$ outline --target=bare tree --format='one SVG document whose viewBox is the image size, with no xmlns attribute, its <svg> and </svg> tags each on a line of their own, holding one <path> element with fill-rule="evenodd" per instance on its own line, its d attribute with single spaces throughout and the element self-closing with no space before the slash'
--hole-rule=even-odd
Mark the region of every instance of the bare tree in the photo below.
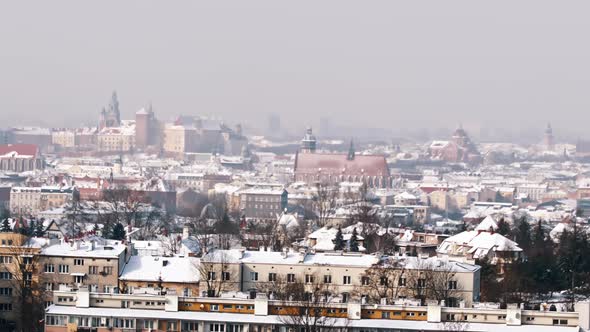
<svg viewBox="0 0 590 332">
<path fill-rule="evenodd" d="M 407 286 L 415 299 L 420 299 L 423 303 L 428 299 L 435 300 L 439 302 L 445 300 L 447 306 L 453 306 L 457 305 L 456 301 L 456 297 L 460 292 L 461 286 L 456 279 L 454 269 L 451 263 L 446 262 L 439 260 L 434 263 L 427 261 L 418 260 L 418 263 L 407 274 Z"/>
<path fill-rule="evenodd" d="M 44 309 L 45 289 L 39 279 L 40 272 L 39 255 L 39 247 L 35 246 L 31 237 L 22 234 L 2 233 L 2 238 L 7 245 L 2 247 L 2 251 L 4 261 L 11 285 L 12 295 L 15 300 L 13 311 L 18 313 L 18 326 L 23 331 L 43 331 L 43 326 L 42 322 L 44 314 Z"/>
<path fill-rule="evenodd" d="M 280 322 L 289 329 L 294 331 L 315 332 L 324 331 L 328 329 L 346 329 L 348 325 L 348 317 L 345 311 L 337 311 L 333 309 L 333 303 L 336 302 L 335 293 L 328 284 L 320 282 L 315 274 L 311 275 L 307 274 L 304 279 L 293 279 L 280 282 L 276 289 L 281 291 L 281 293 L 275 292 L 275 296 L 281 303 L 280 312 L 277 312 Z"/>
<path fill-rule="evenodd" d="M 260 222 L 251 221 L 248 223 L 247 230 L 247 234 L 245 235 L 245 239 L 248 243 L 253 241 L 257 242 L 259 247 L 268 248 L 277 251 L 281 249 L 281 235 L 284 235 L 283 230 L 279 225 L 279 219 L 269 219 L 271 220 L 259 221 Z"/>
<path fill-rule="evenodd" d="M 436 266 L 430 265 L 424 271 L 427 287 L 429 291 L 428 297 L 439 302 L 444 300 L 447 306 L 457 306 L 457 297 L 461 290 L 462 285 L 459 284 L 457 280 L 453 265 L 448 262 L 439 260 L 440 265 Z"/>
<path fill-rule="evenodd" d="M 231 263 L 231 257 L 225 252 L 220 250 L 216 250 L 202 257 L 195 267 L 200 275 L 201 283 L 204 283 L 206 294 L 209 297 L 218 297 L 221 293 L 235 289 L 233 284 L 235 279 L 240 277 L 235 275 L 233 280 L 232 278 Z"/>
<path fill-rule="evenodd" d="M 336 206 L 337 196 L 337 191 L 335 187 L 323 182 L 319 182 L 316 186 L 316 190 L 312 198 L 313 203 L 313 207 L 316 213 L 317 223 L 318 226 L 321 227 L 325 226 L 334 215 Z"/>
<path fill-rule="evenodd" d="M 103 190 L 103 196 L 105 201 L 109 203 L 112 211 L 114 212 L 117 219 L 116 222 L 119 222 L 125 225 L 135 226 L 136 221 L 139 217 L 142 205 L 148 203 L 149 199 L 138 192 L 125 187 L 118 187 L 120 188 L 108 189 Z"/>
<path fill-rule="evenodd" d="M 356 289 L 355 292 L 360 297 L 364 296 L 367 302 L 372 303 L 379 303 L 386 298 L 388 303 L 396 299 L 401 295 L 400 291 L 405 283 L 404 279 L 406 272 L 404 265 L 396 262 L 382 262 L 369 268 L 362 277 L 361 286 Z"/>
</svg>

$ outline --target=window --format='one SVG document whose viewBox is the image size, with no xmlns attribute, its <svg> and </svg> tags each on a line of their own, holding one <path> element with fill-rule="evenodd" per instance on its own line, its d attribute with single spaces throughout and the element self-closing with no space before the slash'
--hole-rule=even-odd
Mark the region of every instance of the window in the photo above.
<svg viewBox="0 0 590 332">
<path fill-rule="evenodd" d="M 0 279 L 5 280 L 11 280 L 12 278 L 12 274 L 9 272 L 0 272 Z"/>
<path fill-rule="evenodd" d="M 12 256 L 0 256 L 0 263 L 9 264 L 13 263 L 12 262 Z"/>
<path fill-rule="evenodd" d="M 29 256 L 25 256 L 24 258 L 23 256 L 23 264 L 29 265 L 33 263 L 33 258 Z"/>
<path fill-rule="evenodd" d="M 457 281 L 449 281 L 448 284 L 448 289 L 451 290 L 456 290 L 457 288 Z"/>
<path fill-rule="evenodd" d="M 424 278 L 420 278 L 417 283 L 419 288 L 423 288 L 426 287 L 426 280 Z"/>
<path fill-rule="evenodd" d="M 381 277 L 380 280 L 380 285 L 383 286 L 388 285 L 388 278 L 386 277 Z"/>
<path fill-rule="evenodd" d="M 244 325 L 240 324 L 227 324 L 227 332 L 243 332 L 244 328 Z"/>
<path fill-rule="evenodd" d="M 233 305 L 231 304 L 224 304 L 226 305 L 222 305 L 222 308 L 226 310 L 233 309 Z"/>
<path fill-rule="evenodd" d="M 555 319 L 553 319 L 553 325 L 566 325 L 568 324 L 568 320 L 560 319 L 561 320 Z"/>
<path fill-rule="evenodd" d="M 219 305 L 217 304 L 211 304 L 210 307 L 210 311 L 219 311 Z"/>
<path fill-rule="evenodd" d="M 370 278 L 365 276 L 364 275 L 361 279 L 361 284 L 364 286 L 366 286 L 370 284 Z"/>
<path fill-rule="evenodd" d="M 314 281 L 314 276 L 309 274 L 306 274 L 305 277 L 305 283 L 313 283 Z"/>
<path fill-rule="evenodd" d="M 225 281 L 229 281 L 230 279 L 230 273 L 226 271 L 222 272 L 222 280 Z"/>
<path fill-rule="evenodd" d="M 55 271 L 54 265 L 52 264 L 46 264 L 45 267 L 45 273 L 54 273 Z"/>
<path fill-rule="evenodd" d="M 342 299 L 342 303 L 347 303 L 349 301 L 350 295 L 347 293 L 342 293 L 341 295 Z"/>
<path fill-rule="evenodd" d="M 113 271 L 113 267 L 109 266 L 105 266 L 104 268 L 103 266 L 103 274 L 106 275 L 112 275 Z"/>
<path fill-rule="evenodd" d="M 0 288 L 0 296 L 12 296 L 12 288 L 6 287 L 2 287 L 4 288 Z"/>
<path fill-rule="evenodd" d="M 389 319 L 390 317 L 390 312 L 382 312 L 381 314 L 381 318 L 384 319 Z"/>
<path fill-rule="evenodd" d="M 50 326 L 66 326 L 67 322 L 67 316 L 58 316 L 48 315 L 47 318 L 47 322 L 46 324 Z"/>
<path fill-rule="evenodd" d="M 351 283 L 351 276 L 343 276 L 343 284 L 346 285 L 350 285 Z"/>
<path fill-rule="evenodd" d="M 216 273 L 211 271 L 209 272 L 208 273 L 208 280 L 212 281 L 216 280 Z"/>
<path fill-rule="evenodd" d="M 187 288 L 184 288 L 183 291 L 183 295 L 184 297 L 188 297 L 191 296 L 191 289 Z"/>
<path fill-rule="evenodd" d="M 324 275 L 324 283 L 328 284 L 332 283 L 332 276 L 330 275 Z"/>
<path fill-rule="evenodd" d="M 402 286 L 400 287 L 406 286 L 406 278 L 402 277 L 401 276 L 398 280 L 398 286 Z"/>
<path fill-rule="evenodd" d="M 250 280 L 253 281 L 258 281 L 258 272 L 250 272 Z"/>
<path fill-rule="evenodd" d="M 223 323 L 213 323 L 209 324 L 209 332 L 225 332 L 225 324 Z"/>
<path fill-rule="evenodd" d="M 134 328 L 134 319 L 130 319 L 118 318 L 120 319 L 115 319 L 115 326 L 113 327 L 126 328 Z"/>
<path fill-rule="evenodd" d="M 177 329 L 177 322 L 169 321 L 167 323 L 167 331 L 176 331 Z"/>
<path fill-rule="evenodd" d="M 69 265 L 64 265 L 60 264 L 58 267 L 58 269 L 59 273 L 64 274 L 70 273 L 69 272 Z"/>
<path fill-rule="evenodd" d="M 268 281 L 271 282 L 276 282 L 277 280 L 277 274 L 275 273 L 269 273 L 268 276 Z"/>
<path fill-rule="evenodd" d="M 183 321 L 182 324 L 182 331 L 191 332 L 197 332 L 198 330 L 199 323 L 197 322 L 193 322 Z"/>
<path fill-rule="evenodd" d="M 74 281 L 76 284 L 80 284 L 83 283 L 84 277 L 84 276 L 83 276 L 78 275 L 74 276 Z"/>
<path fill-rule="evenodd" d="M 294 283 L 295 281 L 295 274 L 290 273 L 288 274 L 287 275 L 287 282 L 290 283 Z"/>
<path fill-rule="evenodd" d="M 144 320 L 143 323 L 143 328 L 146 329 L 154 329 L 154 327 L 155 325 L 153 320 Z"/>
<path fill-rule="evenodd" d="M 99 270 L 98 266 L 89 266 L 89 274 L 91 275 L 95 275 L 99 274 Z"/>
<path fill-rule="evenodd" d="M 45 290 L 48 291 L 52 291 L 53 289 L 53 283 L 45 283 Z"/>
</svg>

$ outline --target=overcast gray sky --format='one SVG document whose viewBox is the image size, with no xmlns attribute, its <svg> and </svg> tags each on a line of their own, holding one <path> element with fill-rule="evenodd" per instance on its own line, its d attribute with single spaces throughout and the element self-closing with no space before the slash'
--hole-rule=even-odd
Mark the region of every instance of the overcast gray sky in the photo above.
<svg viewBox="0 0 590 332">
<path fill-rule="evenodd" d="M 319 116 L 329 116 L 345 124 L 390 127 L 454 125 L 459 122 L 475 128 L 483 125 L 517 127 L 543 126 L 550 120 L 555 127 L 580 131 L 587 128 L 590 118 L 590 1 L 284 1 L 64 1 L 2 1 L 0 5 L 0 109 L 3 126 L 38 121 L 55 126 L 96 120 L 100 109 L 107 103 L 113 88 L 118 91 L 124 118 L 151 100 L 159 117 L 165 119 L 180 113 L 213 115 L 255 123 L 258 119 L 266 126 L 266 114 L 273 112 L 280 113 L 284 124 L 302 125 L 316 122 Z"/>
</svg>

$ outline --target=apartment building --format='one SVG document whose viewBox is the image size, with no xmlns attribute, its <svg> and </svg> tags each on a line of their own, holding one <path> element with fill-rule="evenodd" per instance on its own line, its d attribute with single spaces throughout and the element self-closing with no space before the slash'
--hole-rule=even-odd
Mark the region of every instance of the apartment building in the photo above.
<svg viewBox="0 0 590 332">
<path fill-rule="evenodd" d="M 199 259 L 192 257 L 188 257 L 132 256 L 125 266 L 119 279 L 119 287 L 121 292 L 133 294 L 142 289 L 155 288 L 166 294 L 170 293 L 185 297 L 192 296 L 198 296 L 200 275 L 199 268 Z"/>
<path fill-rule="evenodd" d="M 38 262 L 40 249 L 45 240 L 41 239 L 30 239 L 23 235 L 10 232 L 0 232 L 0 331 L 8 331 L 17 327 L 26 328 L 22 324 L 22 315 L 29 313 L 32 306 L 38 306 L 43 304 L 30 302 L 36 298 L 32 297 L 27 298 L 23 304 L 26 308 L 21 307 L 20 295 L 30 289 L 32 295 L 38 295 L 38 283 L 39 279 L 38 271 L 39 267 Z"/>
<path fill-rule="evenodd" d="M 97 237 L 93 237 L 85 240 L 75 240 L 70 243 L 64 242 L 45 247 L 40 251 L 41 278 L 44 283 L 45 289 L 49 292 L 62 289 L 77 289 L 82 286 L 87 286 L 93 292 L 111 293 L 118 292 L 118 280 L 129 257 L 131 251 L 122 241 L 107 240 Z"/>
<path fill-rule="evenodd" d="M 77 146 L 78 142 L 76 132 L 73 130 L 62 129 L 58 130 L 52 131 L 51 136 L 52 140 L 52 144 L 59 146 L 63 148 L 73 148 Z"/>
<path fill-rule="evenodd" d="M 128 152 L 135 148 L 135 123 L 132 121 L 123 121 L 120 127 L 105 127 L 97 134 L 98 152 Z"/>
<path fill-rule="evenodd" d="M 67 203 L 72 201 L 74 193 L 77 190 L 73 187 L 61 186 L 43 186 L 41 187 L 12 187 L 10 194 L 10 210 L 12 214 L 19 215 L 32 214 L 53 208 L 60 207 Z"/>
<path fill-rule="evenodd" d="M 254 219 L 275 219 L 283 212 L 287 205 L 288 199 L 288 192 L 282 188 L 256 187 L 243 189 L 239 192 L 240 208 L 241 214 L 247 218 Z"/>
<path fill-rule="evenodd" d="M 102 331 L 125 332 L 129 331 L 238 332 L 246 331 L 267 332 L 287 332 L 292 329 L 289 314 L 306 308 L 304 303 L 298 302 L 269 300 L 260 296 L 255 299 L 180 297 L 175 295 L 147 294 L 98 294 L 82 289 L 76 292 L 54 292 L 55 304 L 47 309 L 45 319 L 45 332 L 85 331 Z M 569 332 L 587 331 L 590 327 L 590 303 L 578 301 L 573 312 L 562 312 L 543 310 L 526 310 L 511 304 L 506 309 L 490 308 L 450 308 L 434 302 L 424 306 L 398 305 L 369 305 L 352 302 L 322 304 L 318 315 L 309 318 L 316 329 L 341 327 L 352 332 L 427 331 L 457 331 L 536 332 L 540 331 Z M 300 320 L 302 329 L 311 327 Z"/>
<path fill-rule="evenodd" d="M 379 292 L 379 287 L 397 290 L 387 294 L 388 298 L 379 300 L 390 303 L 399 299 L 415 297 L 417 289 L 424 288 L 422 300 L 426 300 L 426 288 L 430 287 L 429 275 L 444 275 L 447 279 L 444 285 L 438 287 L 448 287 L 450 291 L 448 300 L 454 305 L 468 306 L 479 299 L 480 289 L 480 266 L 459 262 L 452 262 L 434 257 L 408 257 L 404 256 L 392 257 L 350 253 L 323 253 L 250 251 L 234 250 L 217 250 L 204 256 L 204 260 L 217 264 L 217 270 L 221 264 L 237 266 L 227 278 L 226 290 L 246 292 L 252 297 L 261 292 L 272 294 L 274 289 L 286 284 L 303 284 L 307 287 L 315 287 L 319 285 L 327 290 L 340 302 L 345 303 L 351 300 L 360 300 L 361 294 L 368 297 L 370 291 Z M 390 280 L 385 282 L 379 278 L 370 278 L 375 275 L 374 270 L 382 271 L 387 269 Z M 238 283 L 233 276 L 241 276 Z"/>
</svg>

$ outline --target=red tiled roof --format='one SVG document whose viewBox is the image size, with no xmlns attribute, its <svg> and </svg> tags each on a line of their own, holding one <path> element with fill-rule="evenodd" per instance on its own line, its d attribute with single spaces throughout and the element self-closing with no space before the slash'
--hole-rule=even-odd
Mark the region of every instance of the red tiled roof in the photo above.
<svg viewBox="0 0 590 332">
<path fill-rule="evenodd" d="M 3 145 L 0 145 L 0 155 L 4 155 L 9 153 L 12 152 L 16 152 L 20 155 L 28 155 L 33 156 L 37 155 L 38 149 L 37 145 L 31 144 L 7 144 Z"/>
<path fill-rule="evenodd" d="M 310 153 L 298 153 L 295 165 L 295 172 L 301 174 L 309 173 L 310 174 L 317 174 L 321 168 L 321 173 L 328 174 L 341 175 L 389 176 L 390 174 L 385 157 L 381 155 L 356 155 L 353 160 L 347 160 L 347 154 Z"/>
</svg>

